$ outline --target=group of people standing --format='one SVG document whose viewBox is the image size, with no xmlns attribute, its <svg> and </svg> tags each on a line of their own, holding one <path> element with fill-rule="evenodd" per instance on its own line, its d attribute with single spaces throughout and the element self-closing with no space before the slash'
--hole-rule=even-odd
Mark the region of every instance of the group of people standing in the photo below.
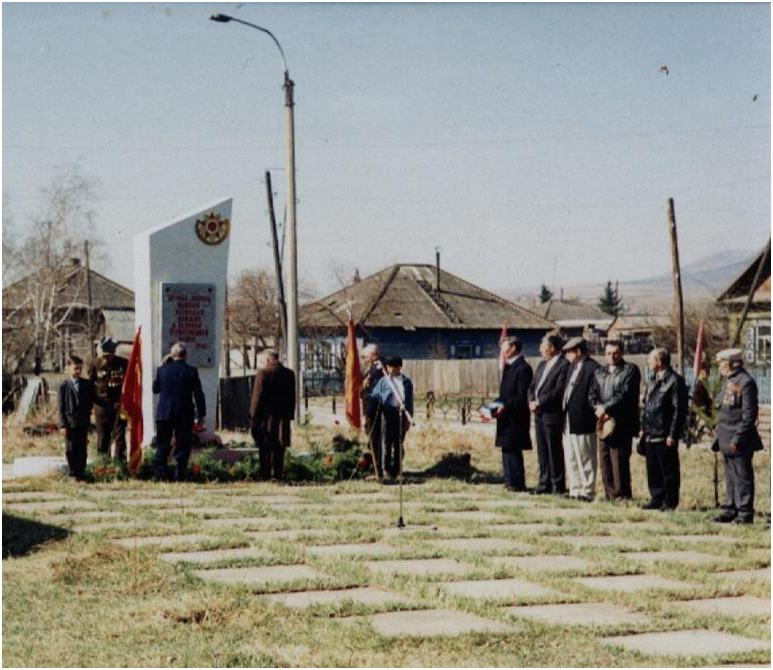
<svg viewBox="0 0 773 670">
<path fill-rule="evenodd" d="M 531 420 L 533 416 L 540 476 L 532 493 L 563 495 L 588 502 L 595 498 L 598 465 L 607 501 L 632 499 L 630 463 L 634 442 L 638 453 L 645 457 L 650 499 L 642 508 L 665 511 L 678 508 L 680 488 L 679 444 L 684 438 L 689 402 L 685 380 L 672 368 L 669 351 L 658 347 L 649 354 L 644 390 L 638 366 L 625 360 L 622 342 L 607 341 L 603 366 L 590 357 L 585 340 L 576 337 L 565 343 L 558 334 L 547 334 L 539 344 L 542 360 L 534 371 L 522 354 L 522 344 L 517 337 L 506 337 L 500 345 L 504 363 L 496 419 L 496 445 L 501 448 L 505 485 L 511 491 L 527 491 L 523 452 L 532 449 Z M 126 423 L 120 415 L 120 398 L 128 361 L 115 355 L 116 342 L 104 337 L 88 378 L 83 376 L 83 361 L 75 355 L 68 358 L 66 378 L 58 390 L 60 426 L 71 476 L 79 480 L 85 479 L 88 433 L 93 408 L 99 453 L 108 455 L 114 443 L 114 457 L 126 458 Z M 756 382 L 743 367 L 741 350 L 729 349 L 717 353 L 719 373 L 727 379 L 719 406 L 714 449 L 723 453 L 727 499 L 715 521 L 752 523 L 754 512 L 753 453 L 763 447 L 757 428 L 758 396 Z M 156 411 L 156 448 L 153 465 L 155 478 L 185 480 L 190 454 L 194 421 L 203 428 L 207 409 L 197 369 L 187 363 L 186 345 L 178 341 L 157 371 L 152 391 L 159 396 Z M 412 422 L 414 395 L 412 381 L 402 373 L 402 358 L 382 359 L 378 346 L 371 343 L 361 352 L 367 369 L 363 380 L 362 397 L 366 432 L 378 478 L 399 476 L 405 439 Z M 285 449 L 291 445 L 291 424 L 295 414 L 295 373 L 281 364 L 276 350 L 265 350 L 260 356 L 249 409 L 252 436 L 259 453 L 261 479 L 283 479 Z M 174 474 L 168 472 L 168 459 L 174 445 Z"/>
<path fill-rule="evenodd" d="M 501 448 L 505 486 L 512 491 L 526 491 L 523 451 L 532 449 L 530 427 L 533 416 L 539 466 L 539 481 L 531 493 L 563 495 L 588 502 L 595 497 L 598 464 L 605 494 L 608 501 L 632 499 L 630 463 L 634 442 L 638 453 L 645 457 L 650 498 L 643 509 L 667 511 L 678 507 L 680 486 L 679 442 L 684 438 L 689 401 L 685 380 L 672 368 L 669 351 L 658 347 L 649 354 L 643 395 L 639 367 L 625 360 L 622 342 L 608 341 L 605 348 L 606 365 L 601 365 L 589 356 L 586 342 L 580 337 L 565 342 L 556 334 L 547 334 L 540 343 L 541 361 L 534 372 L 522 354 L 522 344 L 516 336 L 503 339 L 500 350 L 505 362 L 501 380 L 495 444 Z M 717 446 L 725 458 L 727 501 L 716 521 L 751 522 L 753 518 L 754 476 L 751 463 L 753 452 L 763 447 L 756 426 L 758 407 L 756 382 L 743 368 L 740 349 L 718 352 L 719 372 L 728 379 L 718 414 Z"/>
</svg>

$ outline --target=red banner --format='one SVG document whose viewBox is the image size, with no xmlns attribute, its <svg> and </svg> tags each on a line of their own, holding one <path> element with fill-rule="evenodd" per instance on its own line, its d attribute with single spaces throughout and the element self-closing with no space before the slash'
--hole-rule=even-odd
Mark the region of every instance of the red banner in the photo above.
<svg viewBox="0 0 773 670">
<path fill-rule="evenodd" d="M 348 324 L 348 337 L 346 361 L 345 392 L 346 417 L 350 425 L 354 428 L 361 429 L 361 410 L 360 397 L 362 385 L 362 377 L 355 333 L 355 327 L 350 317 Z"/>
<path fill-rule="evenodd" d="M 128 468 L 131 475 L 136 474 L 142 463 L 143 416 L 142 409 L 142 368 L 141 345 L 141 326 L 135 336 L 125 378 L 123 383 L 120 407 L 121 417 L 129 422 L 130 434 L 128 461 Z"/>
</svg>

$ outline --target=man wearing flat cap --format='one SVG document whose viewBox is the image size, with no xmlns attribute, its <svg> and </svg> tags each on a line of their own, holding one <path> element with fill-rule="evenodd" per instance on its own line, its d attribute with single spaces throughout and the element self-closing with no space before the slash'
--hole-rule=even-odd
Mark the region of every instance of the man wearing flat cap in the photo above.
<svg viewBox="0 0 773 670">
<path fill-rule="evenodd" d="M 638 366 L 623 359 L 623 343 L 614 339 L 606 342 L 605 353 L 607 364 L 596 369 L 590 391 L 590 400 L 600 424 L 599 447 L 599 458 L 603 483 L 607 500 L 613 501 L 631 499 L 632 495 L 630 471 L 630 460 L 633 437 L 638 434 L 640 425 L 639 403 L 641 376 Z"/>
<path fill-rule="evenodd" d="M 90 378 L 95 387 L 94 413 L 97 436 L 97 449 L 99 453 L 106 456 L 110 454 L 111 443 L 115 444 L 115 457 L 125 460 L 126 450 L 126 421 L 120 418 L 119 413 L 123 381 L 127 370 L 128 360 L 116 355 L 117 344 L 111 337 L 102 337 L 97 347 L 102 354 L 94 361 L 90 371 Z"/>
<path fill-rule="evenodd" d="M 403 454 L 403 442 L 410 425 L 410 421 L 403 410 L 407 410 L 408 414 L 413 415 L 413 386 L 411 380 L 401 373 L 403 362 L 402 358 L 395 356 L 386 359 L 387 375 L 381 378 L 368 395 L 381 407 L 381 471 L 393 478 L 397 477 L 400 471 Z"/>
<path fill-rule="evenodd" d="M 565 418 L 564 425 L 563 445 L 565 457 L 568 491 L 569 497 L 589 502 L 595 497 L 597 466 L 596 417 L 589 399 L 590 387 L 599 364 L 588 355 L 587 344 L 583 338 L 576 337 L 569 340 L 563 347 L 563 352 L 571 365 L 562 403 Z"/>
<path fill-rule="evenodd" d="M 717 354 L 720 374 L 726 379 L 718 415 L 718 423 L 716 431 L 716 443 L 724 458 L 725 466 L 726 501 L 722 506 L 722 513 L 714 520 L 721 523 L 752 523 L 754 514 L 754 473 L 752 463 L 753 453 L 764 448 L 756 426 L 758 411 L 758 390 L 756 382 L 743 367 L 742 349 L 726 349 Z"/>
</svg>

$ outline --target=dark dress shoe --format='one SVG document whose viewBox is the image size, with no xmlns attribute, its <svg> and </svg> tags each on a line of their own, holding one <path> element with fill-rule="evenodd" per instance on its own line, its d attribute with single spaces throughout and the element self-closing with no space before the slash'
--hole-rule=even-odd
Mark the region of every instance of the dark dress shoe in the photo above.
<svg viewBox="0 0 773 670">
<path fill-rule="evenodd" d="M 736 517 L 731 515 L 722 514 L 714 518 L 713 521 L 719 523 L 730 523 L 734 521 Z"/>
<path fill-rule="evenodd" d="M 740 517 L 736 517 L 733 521 L 734 524 L 752 524 L 753 522 L 753 517 L 742 517 L 738 516 Z"/>
<path fill-rule="evenodd" d="M 659 510 L 663 507 L 660 503 L 656 503 L 653 501 L 651 501 L 641 506 L 642 511 L 643 510 Z"/>
</svg>

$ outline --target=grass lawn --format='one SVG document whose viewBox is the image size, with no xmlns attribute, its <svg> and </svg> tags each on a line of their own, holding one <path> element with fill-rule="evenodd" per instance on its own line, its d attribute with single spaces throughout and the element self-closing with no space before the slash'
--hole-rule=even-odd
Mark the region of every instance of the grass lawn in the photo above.
<svg viewBox="0 0 773 670">
<path fill-rule="evenodd" d="M 411 525 L 426 524 L 425 529 L 395 532 L 397 488 L 360 480 L 329 486 L 290 487 L 271 484 L 169 485 L 133 482 L 94 486 L 76 485 L 56 477 L 3 483 L 3 662 L 5 666 L 561 666 L 697 666 L 720 663 L 769 663 L 769 649 L 705 656 L 652 656 L 603 644 L 601 638 L 636 633 L 701 629 L 770 641 L 770 613 L 734 617 L 693 611 L 679 603 L 690 599 L 745 595 L 770 599 L 770 578 L 734 582 L 719 573 L 770 566 L 770 454 L 755 455 L 758 508 L 764 515 L 751 527 L 719 527 L 711 522 L 713 455 L 697 448 L 682 455 L 682 509 L 666 514 L 640 511 L 646 491 L 643 458 L 632 456 L 635 504 L 575 503 L 559 498 L 507 494 L 500 484 L 462 482 L 454 479 L 426 479 L 405 487 L 405 521 Z M 500 474 L 499 455 L 488 435 L 471 430 L 461 433 L 428 424 L 408 436 L 406 470 L 425 471 L 449 451 L 467 451 L 485 480 Z M 369 617 L 380 612 L 428 609 L 467 613 L 511 627 L 509 632 L 467 633 L 452 637 L 383 636 Z M 635 623 L 577 626 L 543 623 L 509 614 L 505 606 L 550 603 L 598 603 L 621 606 L 645 616 Z M 369 586 L 396 594 L 404 601 L 377 605 L 346 600 L 299 609 L 272 602 L 266 594 Z M 261 585 L 223 584 L 202 580 L 193 572 L 231 567 L 266 567 L 305 564 L 317 575 Z M 542 595 L 507 595 L 492 599 L 471 598 L 443 588 L 444 581 L 514 579 L 548 588 Z M 596 590 L 577 582 L 574 578 L 642 573 L 688 584 L 687 588 L 630 592 Z M 463 563 L 461 575 L 414 575 L 370 570 L 368 561 L 446 557 Z M 169 563 L 158 557 L 163 552 L 256 547 L 255 555 L 212 562 Z M 61 453 L 57 438 L 25 438 L 4 428 L 4 455 Z M 562 571 L 511 565 L 500 564 L 498 557 L 547 555 L 580 557 L 586 564 Z M 389 555 L 350 555 L 305 550 L 311 545 L 378 543 Z M 187 544 L 159 547 L 134 541 L 137 537 L 203 534 Z M 705 557 L 650 562 L 629 552 L 696 551 Z M 512 546 L 487 548 L 435 541 L 455 538 L 494 538 L 515 540 Z M 295 449 L 331 437 L 329 428 L 298 429 Z M 536 482 L 536 455 L 527 454 L 528 484 Z M 92 503 L 88 508 L 57 514 L 69 501 Z M 616 537 L 615 547 L 595 538 L 582 545 L 573 537 Z M 124 504 L 144 498 L 167 498 L 168 504 Z M 478 511 L 481 517 L 449 514 Z M 271 531 L 300 531 L 296 537 Z M 128 539 L 123 547 L 111 540 Z"/>
</svg>

